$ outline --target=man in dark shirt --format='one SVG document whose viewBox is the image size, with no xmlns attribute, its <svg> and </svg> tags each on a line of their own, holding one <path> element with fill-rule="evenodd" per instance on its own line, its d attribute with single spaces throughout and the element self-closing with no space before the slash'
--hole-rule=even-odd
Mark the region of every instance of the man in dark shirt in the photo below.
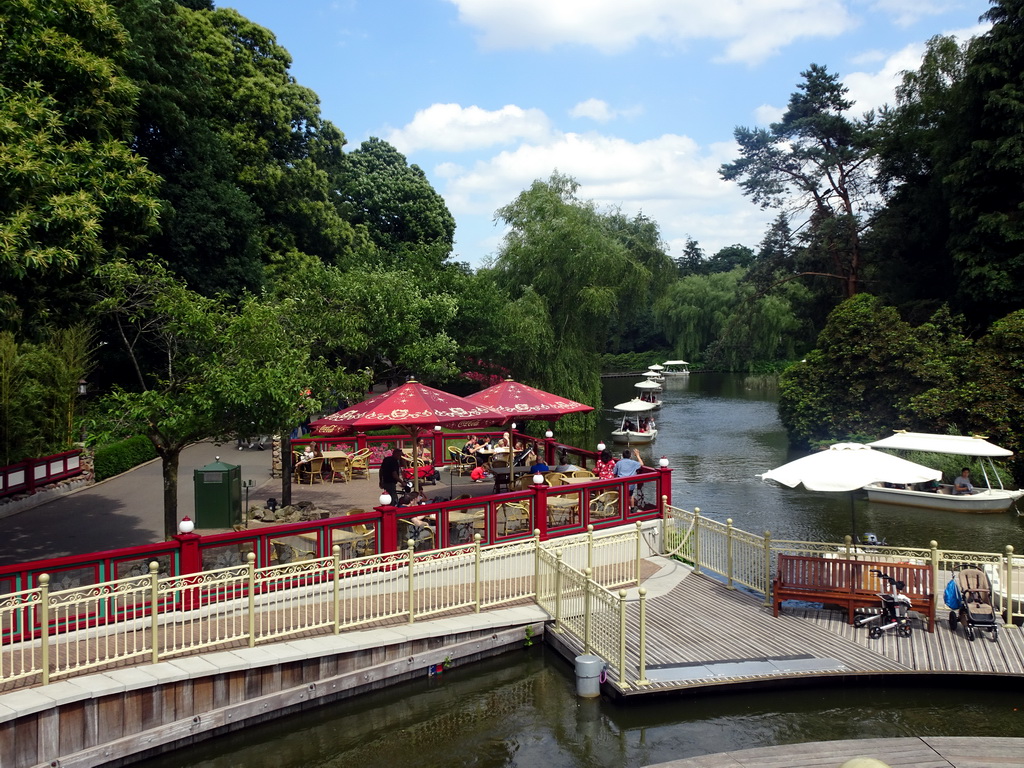
<svg viewBox="0 0 1024 768">
<path fill-rule="evenodd" d="M 400 480 L 401 473 L 400 450 L 396 447 L 390 455 L 384 458 L 381 463 L 379 471 L 379 486 L 383 492 L 391 496 L 393 506 L 398 502 L 397 486 Z"/>
</svg>

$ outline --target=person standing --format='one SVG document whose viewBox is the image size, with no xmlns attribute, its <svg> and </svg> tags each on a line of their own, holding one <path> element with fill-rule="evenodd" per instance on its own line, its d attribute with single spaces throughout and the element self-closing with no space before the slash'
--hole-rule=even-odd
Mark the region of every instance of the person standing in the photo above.
<svg viewBox="0 0 1024 768">
<path fill-rule="evenodd" d="M 391 496 L 391 505 L 397 505 L 399 500 L 397 492 L 397 487 L 401 477 L 401 452 L 399 448 L 395 448 L 391 453 L 382 460 L 379 471 L 379 486 L 383 492 Z"/>
</svg>

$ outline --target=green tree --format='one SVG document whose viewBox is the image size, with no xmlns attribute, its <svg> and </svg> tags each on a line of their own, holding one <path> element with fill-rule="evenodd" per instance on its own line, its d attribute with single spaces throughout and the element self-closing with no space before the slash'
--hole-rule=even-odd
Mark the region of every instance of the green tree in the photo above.
<svg viewBox="0 0 1024 768">
<path fill-rule="evenodd" d="M 962 88 L 958 89 L 961 130 L 956 134 L 955 153 L 946 177 L 950 202 L 951 222 L 950 249 L 957 273 L 956 283 L 962 303 L 978 318 L 993 319 L 1022 306 L 1018 287 L 1024 280 L 1024 193 L 1019 182 L 1024 171 L 1024 134 L 1021 130 L 1021 115 L 1024 111 L 1024 82 L 1020 79 L 1024 66 L 1024 32 L 1021 25 L 1024 4 L 1019 0 L 995 0 L 983 19 L 993 22 L 991 29 L 970 43 Z"/>
<path fill-rule="evenodd" d="M 915 328 L 904 321 L 893 307 L 887 306 L 869 294 L 858 294 L 833 310 L 814 350 L 784 373 L 780 383 L 779 414 L 794 444 L 807 444 L 856 436 L 882 436 L 897 428 L 926 428 L 930 425 L 922 419 L 920 397 L 927 393 L 952 388 L 957 380 L 956 360 L 963 359 L 966 342 L 946 312 L 940 312 L 933 322 Z"/>
<path fill-rule="evenodd" d="M 792 97 L 781 120 L 766 129 L 736 128 L 734 133 L 741 157 L 720 167 L 720 174 L 726 181 L 737 181 L 744 193 L 764 209 L 784 207 L 791 213 L 804 210 L 808 216 L 812 261 L 801 268 L 802 273 L 841 281 L 845 297 L 853 296 L 859 289 L 862 265 L 860 234 L 869 223 L 872 161 L 871 140 L 873 119 L 870 114 L 860 121 L 846 117 L 853 104 L 846 96 L 848 89 L 824 67 L 812 63 Z"/>
<path fill-rule="evenodd" d="M 127 431 L 149 436 L 163 464 L 165 534 L 169 537 L 177 532 L 177 479 L 180 451 L 189 444 L 203 438 L 242 432 L 273 433 L 301 422 L 307 406 L 318 407 L 316 398 L 308 402 L 301 394 L 309 387 L 314 393 L 347 392 L 346 382 L 311 354 L 311 343 L 300 319 L 289 306 L 248 299 L 232 310 L 217 300 L 196 295 L 155 263 L 138 267 L 118 261 L 104 266 L 97 308 L 110 323 L 138 380 L 132 389 L 116 387 L 109 397 L 110 412 L 119 414 Z M 160 360 L 160 365 L 150 366 L 147 360 Z"/>
<path fill-rule="evenodd" d="M 739 244 L 735 244 L 721 249 L 708 260 L 708 273 L 721 272 L 728 272 L 737 267 L 746 269 L 752 266 L 755 259 L 755 253 L 751 248 Z"/>
<path fill-rule="evenodd" d="M 122 70 L 129 39 L 108 5 L 100 0 L 70 0 L 58 4 L 30 0 L 9 4 L 0 15 L 0 177 L 0 289 L 5 307 L 12 312 L 7 327 L 41 339 L 48 324 L 81 301 L 77 285 L 93 266 L 106 258 L 127 252 L 152 231 L 157 217 L 156 179 L 128 144 L 131 111 L 138 91 Z"/>
<path fill-rule="evenodd" d="M 526 382 L 582 402 L 600 402 L 600 359 L 610 330 L 624 311 L 632 311 L 637 297 L 645 297 L 651 272 L 632 258 L 619 237 L 611 229 L 607 215 L 577 197 L 578 183 L 569 177 L 555 173 L 546 181 L 538 181 L 495 214 L 509 228 L 491 269 L 495 282 L 510 298 L 514 306 L 508 313 L 535 333 L 538 326 L 547 326 L 546 348 L 525 349 L 528 340 L 520 341 L 518 354 L 508 360 Z"/>
<path fill-rule="evenodd" d="M 337 189 L 343 214 L 348 222 L 365 227 L 370 237 L 385 259 L 386 266 L 411 264 L 426 269 L 440 266 L 449 255 L 454 242 L 455 222 L 441 196 L 433 189 L 422 170 L 416 165 L 409 165 L 405 157 L 389 144 L 377 138 L 370 138 L 344 157 Z"/>
<path fill-rule="evenodd" d="M 692 275 L 699 275 L 707 273 L 707 262 L 705 253 L 697 241 L 690 237 L 687 237 L 682 255 L 675 260 L 679 275 L 685 277 Z"/>
</svg>

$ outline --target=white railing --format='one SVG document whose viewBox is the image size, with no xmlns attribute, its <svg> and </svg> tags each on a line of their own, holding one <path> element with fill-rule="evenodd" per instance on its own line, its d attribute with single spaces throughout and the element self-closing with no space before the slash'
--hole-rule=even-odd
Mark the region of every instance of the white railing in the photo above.
<svg viewBox="0 0 1024 768">
<path fill-rule="evenodd" d="M 613 586 L 637 581 L 640 525 L 635 530 L 597 535 L 593 532 L 542 542 L 537 531 L 533 538 L 484 547 L 476 543 L 444 550 L 418 553 L 412 549 L 342 561 L 338 546 L 332 556 L 255 568 L 255 555 L 248 552 L 247 563 L 185 576 L 159 576 L 157 563 L 150 564 L 150 573 L 82 588 L 49 591 L 50 579 L 43 573 L 38 588 L 6 595 L 0 603 L 0 626 L 4 640 L 0 653 L 0 681 L 50 681 L 113 665 L 170 658 L 215 649 L 272 642 L 301 633 L 339 632 L 388 621 L 413 621 L 448 612 L 471 609 L 477 611 L 536 597 L 539 555 L 546 548 L 565 548 L 594 567 L 593 583 Z"/>
<path fill-rule="evenodd" d="M 928 548 L 877 545 L 867 547 L 853 544 L 848 535 L 842 543 L 773 540 L 769 533 L 759 536 L 734 528 L 731 520 L 721 523 L 702 516 L 698 507 L 691 511 L 665 505 L 663 528 L 663 546 L 666 553 L 677 557 L 693 566 L 695 571 L 712 574 L 731 588 L 739 585 L 764 596 L 767 605 L 779 554 L 815 555 L 885 562 L 907 562 L 930 565 L 935 592 L 939 594 L 954 571 L 964 567 L 976 567 L 985 571 L 993 584 L 993 603 L 1002 613 L 1007 624 L 1024 617 L 1024 557 L 1014 555 L 1012 546 L 1007 546 L 1005 554 L 948 550 L 939 550 L 934 540 Z"/>
</svg>

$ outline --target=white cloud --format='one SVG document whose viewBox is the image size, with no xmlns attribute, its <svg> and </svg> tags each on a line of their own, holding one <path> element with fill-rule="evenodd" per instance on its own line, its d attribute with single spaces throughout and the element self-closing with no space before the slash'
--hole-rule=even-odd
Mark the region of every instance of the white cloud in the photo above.
<svg viewBox="0 0 1024 768">
<path fill-rule="evenodd" d="M 848 98 L 855 102 L 853 113 L 858 116 L 869 110 L 876 110 L 885 104 L 895 105 L 895 90 L 902 80 L 902 72 L 910 70 L 915 70 L 920 67 L 925 47 L 923 43 L 913 43 L 889 56 L 878 70 L 873 72 L 853 72 L 843 78 L 843 82 L 849 89 Z"/>
<path fill-rule="evenodd" d="M 433 178 L 443 180 L 438 186 L 463 231 L 456 234 L 462 247 L 470 246 L 466 234 L 481 229 L 480 220 L 487 216 L 488 223 L 495 210 L 508 203 L 535 180 L 548 178 L 554 170 L 574 177 L 581 185 L 578 195 L 602 206 L 620 206 L 627 216 L 642 212 L 657 221 L 666 242 L 681 242 L 690 234 L 710 253 L 735 242 L 757 246 L 771 217 L 746 200 L 735 185 L 722 181 L 718 175 L 719 165 L 735 158 L 736 146 L 728 142 L 703 148 L 687 136 L 668 134 L 639 143 L 597 133 L 567 133 L 554 136 L 548 143 L 524 144 L 464 167 L 448 163 L 434 169 Z M 462 227 L 475 217 L 476 225 Z M 490 227 L 488 234 L 493 238 L 496 232 Z"/>
<path fill-rule="evenodd" d="M 781 121 L 785 111 L 785 107 L 778 107 L 766 104 L 762 104 L 754 110 L 755 122 L 758 126 L 766 127 L 773 123 Z"/>
<path fill-rule="evenodd" d="M 700 0 L 532 0 L 448 0 L 458 7 L 460 20 L 479 30 L 482 45 L 494 49 L 537 48 L 546 49 L 565 44 L 593 47 L 605 53 L 622 53 L 644 39 L 672 46 L 684 45 L 690 41 L 708 39 L 725 42 L 724 60 L 758 62 L 798 39 L 817 37 L 832 38 L 852 28 L 857 23 L 840 0 L 721 0 L 711 3 Z"/>
<path fill-rule="evenodd" d="M 546 115 L 539 109 L 525 109 L 512 105 L 507 105 L 497 110 L 486 110 L 476 106 L 463 107 L 458 104 L 435 104 L 417 112 L 409 124 L 388 134 L 387 140 L 405 154 L 419 150 L 466 151 L 523 141 L 543 141 L 550 133 L 550 123 Z"/>
<path fill-rule="evenodd" d="M 950 10 L 953 4 L 940 2 L 916 0 L 877 0 L 871 5 L 872 9 L 890 17 L 898 26 L 907 27 L 926 17 L 944 14 Z"/>
<path fill-rule="evenodd" d="M 615 113 L 605 101 L 594 98 L 590 98 L 575 105 L 570 111 L 570 116 L 576 118 L 585 117 L 603 123 L 614 119 Z"/>
<path fill-rule="evenodd" d="M 639 107 L 633 107 L 625 109 L 614 109 L 605 101 L 593 97 L 577 104 L 570 110 L 569 115 L 574 118 L 588 118 L 600 123 L 605 123 L 620 117 L 635 117 L 644 111 Z"/>
</svg>

